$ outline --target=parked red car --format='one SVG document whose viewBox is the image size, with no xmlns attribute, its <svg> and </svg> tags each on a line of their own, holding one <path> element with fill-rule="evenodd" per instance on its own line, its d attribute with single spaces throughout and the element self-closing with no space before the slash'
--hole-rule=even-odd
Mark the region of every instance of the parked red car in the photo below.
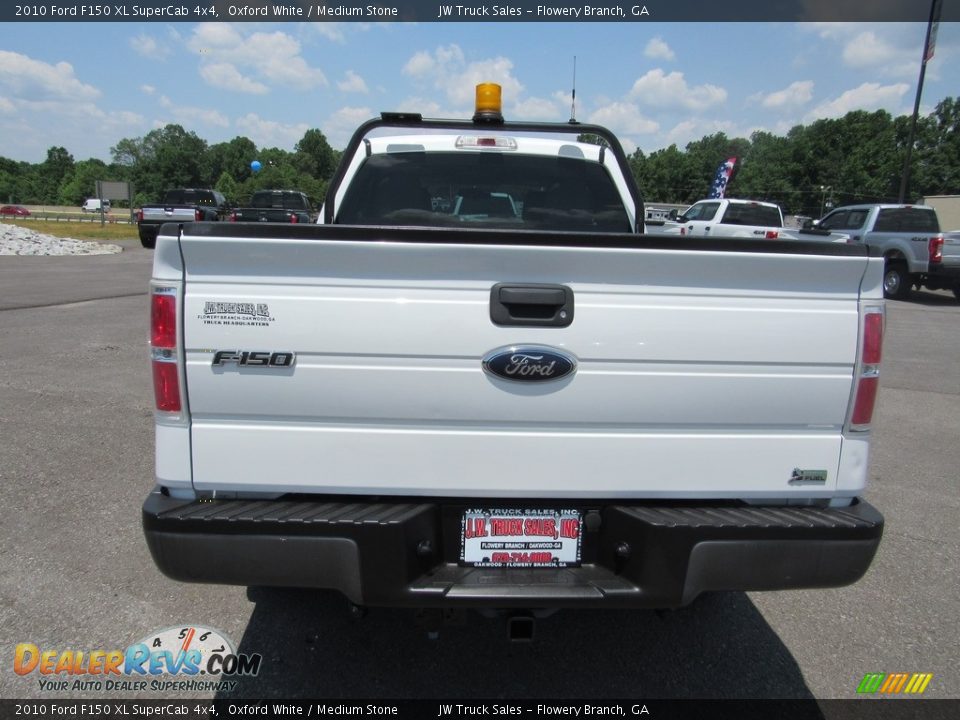
<svg viewBox="0 0 960 720">
<path fill-rule="evenodd" d="M 5 216 L 14 216 L 25 217 L 31 215 L 30 211 L 20 205 L 5 205 L 0 208 L 0 215 Z"/>
</svg>

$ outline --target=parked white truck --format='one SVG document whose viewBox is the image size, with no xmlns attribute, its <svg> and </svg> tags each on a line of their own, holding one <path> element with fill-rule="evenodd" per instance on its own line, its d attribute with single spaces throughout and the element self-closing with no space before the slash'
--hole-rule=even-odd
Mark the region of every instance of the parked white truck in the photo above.
<svg viewBox="0 0 960 720">
<path fill-rule="evenodd" d="M 673 220 L 647 224 L 665 233 L 707 238 L 757 238 L 771 240 L 824 240 L 832 242 L 847 242 L 850 235 L 812 226 L 801 228 L 785 228 L 782 209 L 775 203 L 747 199 L 715 198 L 696 202 Z"/>
<path fill-rule="evenodd" d="M 832 587 L 853 583 L 865 573 L 881 540 L 883 517 L 861 498 L 868 480 L 868 453 L 883 334 L 882 259 L 847 244 L 693 239 L 643 233 L 642 203 L 618 140 L 602 126 L 506 122 L 488 105 L 471 121 L 428 120 L 412 114 L 385 114 L 358 129 L 330 186 L 319 225 L 167 224 L 158 238 L 152 278 L 152 364 L 156 402 L 156 479 L 142 510 L 146 540 L 161 571 L 181 581 L 336 589 L 357 605 L 448 608 L 671 607 L 689 603 L 704 591 Z M 517 212 L 455 214 L 456 197 L 511 197 Z M 576 141 L 584 132 L 604 139 L 603 146 Z"/>
</svg>

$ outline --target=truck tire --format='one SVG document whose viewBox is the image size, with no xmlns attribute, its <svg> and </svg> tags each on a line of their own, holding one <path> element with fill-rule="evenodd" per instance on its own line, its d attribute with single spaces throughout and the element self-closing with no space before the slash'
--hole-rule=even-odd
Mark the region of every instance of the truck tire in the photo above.
<svg viewBox="0 0 960 720">
<path fill-rule="evenodd" d="M 953 285 L 952 291 L 955 297 L 959 302 L 960 300 L 960 283 L 957 283 Z"/>
<path fill-rule="evenodd" d="M 892 299 L 904 299 L 909 296 L 912 282 L 905 263 L 894 261 L 888 261 L 884 272 L 883 281 L 883 287 L 884 297 Z"/>
<path fill-rule="evenodd" d="M 156 244 L 156 237 L 146 237 L 141 234 L 140 240 L 143 247 L 147 249 L 154 249 Z"/>
</svg>

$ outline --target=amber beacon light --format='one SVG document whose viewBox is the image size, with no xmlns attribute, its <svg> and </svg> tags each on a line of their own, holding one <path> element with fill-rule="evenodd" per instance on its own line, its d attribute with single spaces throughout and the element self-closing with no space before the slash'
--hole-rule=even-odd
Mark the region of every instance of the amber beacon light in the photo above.
<svg viewBox="0 0 960 720">
<path fill-rule="evenodd" d="M 501 85 L 494 83 L 481 83 L 476 86 L 475 105 L 475 114 L 473 118 L 474 122 L 503 122 L 502 110 Z"/>
</svg>

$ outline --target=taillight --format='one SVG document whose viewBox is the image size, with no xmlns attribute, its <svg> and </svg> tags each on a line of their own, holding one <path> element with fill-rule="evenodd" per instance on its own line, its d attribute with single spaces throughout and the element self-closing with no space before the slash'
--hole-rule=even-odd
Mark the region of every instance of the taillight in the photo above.
<svg viewBox="0 0 960 720">
<path fill-rule="evenodd" d="M 237 219 L 237 214 L 235 211 L 230 213 L 229 217 L 229 221 L 232 222 L 237 222 L 238 218 Z"/>
<path fill-rule="evenodd" d="M 290 217 L 290 223 L 295 224 L 296 224 L 300 221 L 299 220 L 298 216 L 294 213 L 292 213 Z"/>
<path fill-rule="evenodd" d="M 138 223 L 143 221 L 144 215 L 142 209 L 141 209 L 137 211 L 136 215 L 137 221 Z"/>
<path fill-rule="evenodd" d="M 179 361 L 177 341 L 177 288 L 167 287 L 154 287 L 151 297 L 151 358 L 156 410 L 166 413 L 180 413 L 182 409 L 179 375 Z"/>
<path fill-rule="evenodd" d="M 928 242 L 929 260 L 930 263 L 942 263 L 942 254 L 944 239 L 942 235 L 932 237 Z"/>
<path fill-rule="evenodd" d="M 849 429 L 853 431 L 869 431 L 879 388 L 879 374 L 882 355 L 882 344 L 885 318 L 883 306 L 872 306 L 864 309 L 862 316 L 860 344 L 856 369 L 855 386 L 849 423 Z"/>
<path fill-rule="evenodd" d="M 195 209 L 195 214 L 194 212 L 195 220 L 195 221 L 199 222 L 203 220 L 203 214 L 202 210 L 198 209 Z"/>
<path fill-rule="evenodd" d="M 767 230 L 765 234 L 765 238 L 768 239 L 778 239 L 779 236 L 779 232 L 774 230 Z"/>
</svg>

